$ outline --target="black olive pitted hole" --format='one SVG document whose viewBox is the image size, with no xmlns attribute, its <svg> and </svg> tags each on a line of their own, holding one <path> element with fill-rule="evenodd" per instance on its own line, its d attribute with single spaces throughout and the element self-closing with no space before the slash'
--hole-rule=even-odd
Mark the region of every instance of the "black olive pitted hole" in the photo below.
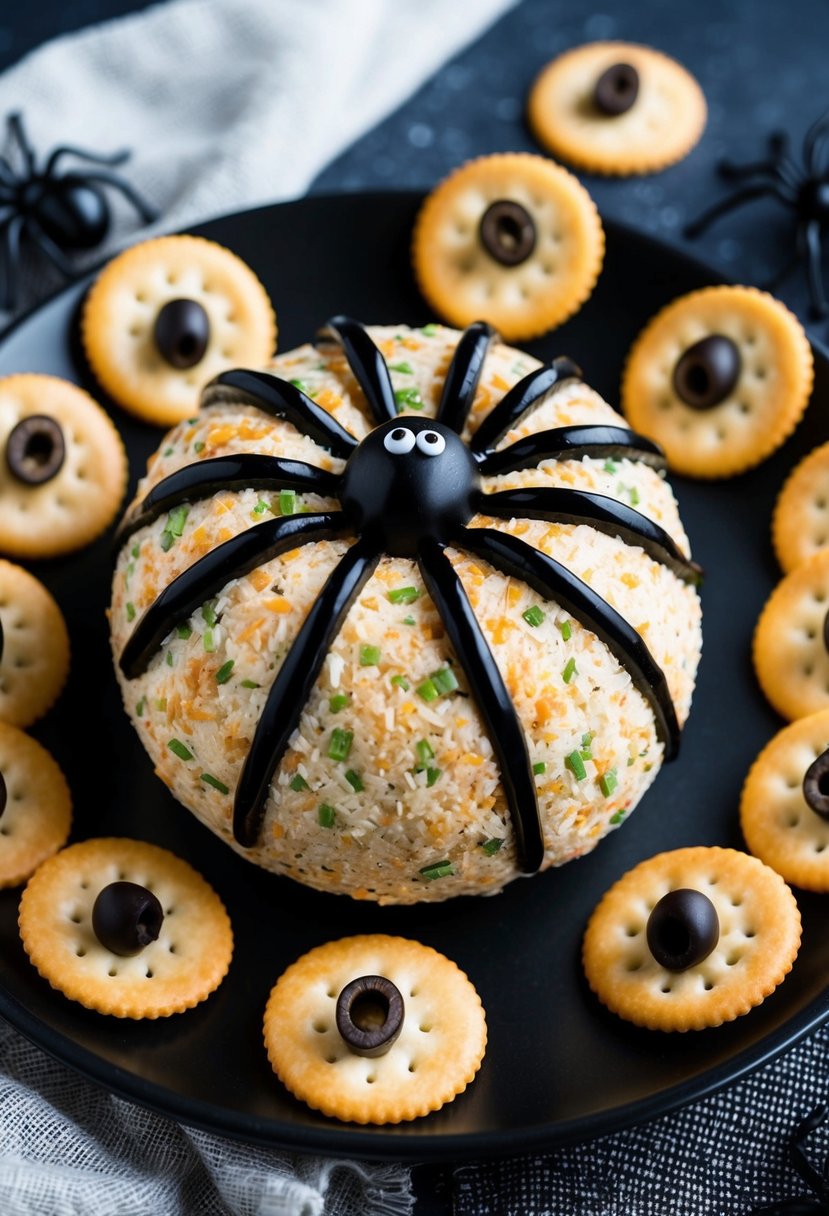
<svg viewBox="0 0 829 1216">
<path fill-rule="evenodd" d="M 92 912 L 92 927 L 100 943 L 114 954 L 125 957 L 133 956 L 158 938 L 164 917 L 163 909 L 156 895 L 139 884 L 126 881 L 116 881 L 103 888 L 96 898 Z"/>
<path fill-rule="evenodd" d="M 610 117 L 620 115 L 630 110 L 637 100 L 639 89 L 639 73 L 631 64 L 621 62 L 612 65 L 601 74 L 596 83 L 593 98 L 596 107 L 603 114 Z"/>
<path fill-rule="evenodd" d="M 7 788 L 4 776 L 0 771 L 0 818 L 2 818 L 7 805 Z"/>
<path fill-rule="evenodd" d="M 366 1057 L 375 1057 L 385 1054 L 398 1038 L 403 1026 L 405 1011 L 402 995 L 394 983 L 385 977 L 376 975 L 357 977 L 344 987 L 336 1002 L 336 1022 L 338 1031 L 351 1052 Z"/>
<path fill-rule="evenodd" d="M 6 444 L 6 463 L 11 474 L 19 481 L 28 485 L 42 485 L 55 477 L 63 465 L 66 451 L 64 436 L 60 424 L 53 418 L 46 415 L 31 415 L 19 421 L 9 434 Z"/>
<path fill-rule="evenodd" d="M 486 210 L 480 220 L 479 235 L 483 247 L 496 261 L 505 266 L 516 266 L 527 260 L 533 253 L 536 243 L 536 228 L 533 218 L 521 204 L 510 200 L 503 199 L 494 201 Z"/>
<path fill-rule="evenodd" d="M 812 811 L 823 819 L 829 820 L 829 748 L 819 755 L 805 772 L 802 785 L 804 798 L 807 804 Z"/>
<path fill-rule="evenodd" d="M 646 933 L 648 946 L 654 958 L 660 965 L 673 972 L 681 972 L 703 961 L 715 948 L 719 939 L 720 928 L 717 913 L 711 900 L 701 892 L 687 888 L 680 888 L 666 894 L 655 906 L 649 916 Z"/>
<path fill-rule="evenodd" d="M 724 401 L 736 384 L 741 370 L 741 359 L 739 350 L 733 341 L 724 335 L 713 334 L 688 347 L 675 364 L 672 378 L 674 390 L 683 402 L 693 409 L 704 410 L 712 408 Z"/>
<path fill-rule="evenodd" d="M 173 367 L 183 370 L 196 366 L 204 356 L 210 337 L 210 325 L 208 316 L 204 308 L 198 301 L 183 298 L 168 301 L 161 309 L 156 318 L 153 334 L 155 345 L 162 358 Z"/>
</svg>

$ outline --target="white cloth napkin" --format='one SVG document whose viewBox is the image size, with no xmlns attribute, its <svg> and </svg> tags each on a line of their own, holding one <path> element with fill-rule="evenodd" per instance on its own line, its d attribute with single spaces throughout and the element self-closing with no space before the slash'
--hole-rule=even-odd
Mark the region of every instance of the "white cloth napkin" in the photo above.
<svg viewBox="0 0 829 1216">
<path fill-rule="evenodd" d="M 0 78 L 0 116 L 19 109 L 41 160 L 57 144 L 74 144 L 100 153 L 128 146 L 135 154 L 122 173 L 162 213 L 158 224 L 146 230 L 118 193 L 110 192 L 116 221 L 109 245 L 184 226 L 225 212 L 300 195 L 325 163 L 401 102 L 446 60 L 510 6 L 513 0 L 476 0 L 474 7 L 451 0 L 173 0 L 140 13 L 58 39 L 32 54 Z M 400 1166 L 360 1166 L 293 1157 L 278 1151 L 240 1146 L 203 1132 L 189 1130 L 110 1096 L 49 1059 L 0 1022 L 0 1211 L 5 1216 L 166 1216 L 192 1212 L 204 1216 L 400 1216 L 413 1206 L 408 1171 Z M 21 303 L 31 302 L 57 281 L 45 261 L 32 252 Z"/>
</svg>

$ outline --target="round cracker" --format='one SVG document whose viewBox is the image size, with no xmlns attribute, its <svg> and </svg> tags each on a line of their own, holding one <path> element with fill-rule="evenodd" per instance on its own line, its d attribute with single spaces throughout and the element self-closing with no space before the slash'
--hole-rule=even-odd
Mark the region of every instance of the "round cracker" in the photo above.
<svg viewBox="0 0 829 1216">
<path fill-rule="evenodd" d="M 829 549 L 802 562 L 777 585 L 764 606 L 755 629 L 752 651 L 755 671 L 763 692 L 773 707 L 785 718 L 791 720 L 815 713 L 829 706 L 829 656 L 824 639 L 824 624 L 829 606 Z"/>
<path fill-rule="evenodd" d="M 4 447 L 13 427 L 31 415 L 48 415 L 60 425 L 66 447 L 64 462 L 54 477 L 38 485 L 26 484 L 11 472 L 6 460 L 0 461 L 0 549 L 13 556 L 27 558 L 47 558 L 71 552 L 93 541 L 113 521 L 126 489 L 128 470 L 127 456 L 119 434 L 106 413 L 86 392 L 67 381 L 48 375 L 24 373 L 0 379 L 0 446 Z"/>
<path fill-rule="evenodd" d="M 706 124 L 707 110 L 704 94 L 694 77 L 675 60 L 647 46 L 622 42 L 595 42 L 567 51 L 545 66 L 533 84 L 528 101 L 528 121 L 538 141 L 555 156 L 589 172 L 612 175 L 629 175 L 656 172 L 683 158 L 699 140 Z M 639 75 L 639 91 L 634 105 L 623 114 L 608 116 L 599 110 L 593 99 L 596 82 L 608 68 L 617 63 L 631 64 Z"/>
<path fill-rule="evenodd" d="M 829 822 L 811 809 L 803 795 L 803 779 L 808 768 L 829 746 L 829 708 L 800 719 L 779 731 L 759 754 L 748 774 L 741 794 L 740 813 L 741 825 L 749 850 L 777 872 L 788 882 L 805 889 L 820 892 L 829 891 Z"/>
<path fill-rule="evenodd" d="M 0 768 L 6 791 L 5 806 L 0 814 L 0 888 L 15 886 L 29 878 L 41 863 L 64 845 L 71 827 L 71 795 L 63 773 L 53 758 L 40 744 L 13 726 L 0 722 Z"/>
<path fill-rule="evenodd" d="M 270 994 L 264 1018 L 265 1045 L 271 1065 L 282 1083 L 297 1097 L 328 1116 L 360 1123 L 398 1123 L 435 1111 L 463 1091 L 480 1068 L 487 1040 L 485 1014 L 475 988 L 456 964 L 432 948 L 410 940 L 378 934 L 346 938 L 317 947 L 301 957 L 284 972 Z M 352 979 L 367 975 L 382 975 L 392 981 L 402 993 L 406 1013 L 400 1036 L 385 1055 L 369 1058 L 352 1054 L 336 1030 L 335 1013 L 338 995 Z"/>
<path fill-rule="evenodd" d="M 117 403 L 146 422 L 170 427 L 196 413 L 202 386 L 231 366 L 264 366 L 276 347 L 276 319 L 269 297 L 252 269 L 231 251 L 211 241 L 191 236 L 169 236 L 147 241 L 125 251 L 107 265 L 89 291 L 82 317 L 82 337 L 88 360 L 99 381 Z M 196 300 L 207 311 L 211 336 L 205 354 L 193 368 L 177 369 L 160 357 L 152 335 L 158 313 L 168 301 L 181 298 Z"/>
<path fill-rule="evenodd" d="M 813 450 L 791 472 L 778 497 L 772 517 L 772 540 L 776 556 L 784 573 L 789 573 L 798 564 L 824 549 L 829 543 L 829 442 Z"/>
<path fill-rule="evenodd" d="M 0 720 L 22 728 L 30 726 L 51 708 L 65 684 L 69 669 L 70 647 L 67 629 L 60 608 L 42 583 L 21 567 L 0 559 L 0 621 L 3 631 L 3 644 L 0 656 Z"/>
<path fill-rule="evenodd" d="M 813 382 L 813 355 L 798 319 L 777 299 L 752 287 L 720 286 L 701 289 L 676 299 L 651 320 L 634 343 L 625 366 L 621 394 L 623 411 L 631 426 L 656 440 L 664 449 L 671 469 L 694 478 L 730 477 L 762 462 L 787 439 L 806 409 Z M 714 333 L 730 338 L 740 351 L 741 369 L 735 386 L 721 403 L 706 410 L 693 409 L 680 399 L 673 386 L 673 369 L 688 348 Z"/>
<path fill-rule="evenodd" d="M 211 887 L 191 866 L 168 851 L 142 841 L 102 837 L 73 845 L 43 863 L 26 886 L 20 902 L 19 926 L 24 948 L 39 973 L 64 995 L 97 1012 L 135 1019 L 162 1017 L 191 1008 L 215 991 L 229 968 L 233 945 L 232 928 L 223 904 Z M 137 883 L 152 891 L 160 901 L 165 914 L 159 937 L 133 957 L 118 956 L 99 943 L 91 924 L 92 908 L 101 889 L 119 879 Z"/>
<path fill-rule="evenodd" d="M 579 309 L 592 291 L 601 268 L 605 242 L 598 211 L 588 193 L 573 175 L 543 158 L 529 154 L 508 153 L 482 157 L 461 166 L 435 188 L 422 206 L 414 229 L 412 253 L 415 273 L 422 293 L 439 315 L 460 328 L 482 318 L 494 325 L 507 341 L 532 338 L 558 325 Z M 503 266 L 486 251 L 479 238 L 479 224 L 488 206 L 499 199 L 517 202 L 532 216 L 537 238 L 532 254 L 517 266 Z"/>
</svg>

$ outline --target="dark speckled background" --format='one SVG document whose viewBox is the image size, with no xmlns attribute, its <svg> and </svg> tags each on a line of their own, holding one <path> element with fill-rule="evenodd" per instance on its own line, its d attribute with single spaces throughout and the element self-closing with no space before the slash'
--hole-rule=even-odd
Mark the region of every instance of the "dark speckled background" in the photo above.
<svg viewBox="0 0 829 1216">
<path fill-rule="evenodd" d="M 449 63 L 402 107 L 328 166 L 311 186 L 314 193 L 390 188 L 428 188 L 466 158 L 501 150 L 538 150 L 523 121 L 525 96 L 538 70 L 559 51 L 588 40 L 617 38 L 649 43 L 680 59 L 698 77 L 709 102 L 709 121 L 701 143 L 683 162 L 656 176 L 626 179 L 583 178 L 604 216 L 625 222 L 698 255 L 738 282 L 762 284 L 788 256 L 794 232 L 794 217 L 773 199 L 755 202 L 721 222 L 695 243 L 682 238 L 683 225 L 728 189 L 717 179 L 716 164 L 722 156 L 753 160 L 765 154 L 765 135 L 776 127 L 789 131 L 797 154 L 807 126 L 829 103 L 829 4 L 824 0 L 699 0 L 681 5 L 674 0 L 628 0 L 595 10 L 580 0 L 523 0 L 479 40 Z M 0 14 L 0 71 L 53 35 L 147 6 L 128 0 L 38 0 L 26 6 L 3 5 Z M 447 1211 L 448 1185 L 438 1172 L 419 1179 L 420 1212 Z M 804 274 L 798 269 L 777 292 L 807 322 L 808 300 Z M 829 339 L 829 321 L 809 325 L 813 338 Z"/>
</svg>

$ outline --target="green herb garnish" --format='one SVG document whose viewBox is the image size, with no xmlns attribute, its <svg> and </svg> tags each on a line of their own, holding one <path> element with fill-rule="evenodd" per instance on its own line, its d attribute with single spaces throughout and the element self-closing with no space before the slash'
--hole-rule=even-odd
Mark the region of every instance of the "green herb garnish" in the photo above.
<svg viewBox="0 0 829 1216">
<path fill-rule="evenodd" d="M 139 717 L 143 716 L 146 699 L 147 698 L 143 697 L 136 703 L 135 710 L 137 716 Z"/>
<path fill-rule="evenodd" d="M 193 759 L 193 755 L 183 742 L 173 737 L 168 743 L 169 749 L 180 759 L 184 761 L 188 761 Z"/>
<path fill-rule="evenodd" d="M 131 557 L 138 559 L 140 551 L 140 547 L 139 543 L 135 543 L 132 547 L 131 552 Z"/>
<path fill-rule="evenodd" d="M 617 463 L 611 459 L 607 459 L 604 464 L 604 471 L 612 474 L 617 472 L 619 467 Z"/>
<path fill-rule="evenodd" d="M 404 691 L 408 691 L 410 687 L 410 682 L 403 676 L 398 674 L 391 677 L 391 684 L 396 687 L 400 688 Z"/>
<path fill-rule="evenodd" d="M 280 490 L 279 495 L 279 508 L 281 516 L 297 514 L 296 498 L 297 500 L 296 490 Z"/>
<path fill-rule="evenodd" d="M 136 611 L 135 607 L 133 603 L 128 601 L 125 606 L 126 616 L 128 621 L 133 621 L 136 615 Z"/>
<path fill-rule="evenodd" d="M 387 592 L 387 598 L 392 603 L 411 603 L 418 599 L 420 594 L 419 590 L 413 586 L 407 586 L 391 590 Z"/>
<path fill-rule="evenodd" d="M 389 365 L 389 371 L 391 371 L 409 375 L 414 374 L 412 368 L 408 362 L 402 362 Z"/>
<path fill-rule="evenodd" d="M 455 871 L 452 863 L 449 859 L 428 865 L 420 869 L 419 872 L 423 877 L 430 881 L 453 875 Z"/>
<path fill-rule="evenodd" d="M 546 613 L 537 605 L 533 605 L 521 614 L 523 618 L 531 627 L 537 627 L 541 625 L 546 618 Z"/>
<path fill-rule="evenodd" d="M 431 746 L 427 740 L 423 739 L 416 742 L 415 749 L 420 768 L 416 771 L 419 771 L 426 766 L 428 761 L 435 758 L 435 754 Z"/>
<path fill-rule="evenodd" d="M 201 615 L 206 624 L 211 627 L 216 625 L 218 618 L 215 611 L 215 601 L 207 601 L 202 606 L 201 611 Z"/>
<path fill-rule="evenodd" d="M 493 838 L 486 841 L 481 842 L 480 846 L 485 855 L 491 856 L 497 853 L 501 848 L 504 843 L 502 839 L 497 838 Z"/>
<path fill-rule="evenodd" d="M 565 765 L 573 774 L 577 781 L 583 781 L 586 777 L 586 772 L 583 761 L 579 752 L 575 750 L 565 758 Z"/>
<path fill-rule="evenodd" d="M 543 775 L 546 771 L 546 762 L 538 762 L 533 765 L 533 771 L 532 769 L 534 775 Z"/>
<path fill-rule="evenodd" d="M 215 651 L 216 647 L 212 629 L 207 627 L 204 632 L 202 638 L 204 651 L 210 653 Z"/>
<path fill-rule="evenodd" d="M 398 413 L 403 412 L 407 408 L 419 410 L 423 408 L 423 400 L 418 389 L 414 387 L 397 389 L 394 394 Z"/>
<path fill-rule="evenodd" d="M 230 678 L 235 664 L 235 660 L 229 659 L 217 670 L 215 677 L 216 683 L 220 685 L 226 683 Z"/>
<path fill-rule="evenodd" d="M 603 795 L 608 798 L 618 786 L 618 781 L 615 768 L 611 768 L 602 774 L 599 780 L 599 785 Z"/>
<path fill-rule="evenodd" d="M 328 753 L 329 758 L 336 761 L 344 761 L 349 755 L 353 742 L 353 732 L 351 731 L 335 728 L 332 732 L 331 737 L 329 742 Z"/>
<path fill-rule="evenodd" d="M 412 626 L 416 624 L 415 618 L 410 615 L 404 618 L 402 623 L 407 625 Z"/>
<path fill-rule="evenodd" d="M 190 626 L 186 624 L 181 624 L 176 627 L 176 636 L 181 639 L 188 639 L 192 634 L 192 630 Z"/>
<path fill-rule="evenodd" d="M 572 633 L 571 621 L 567 620 L 559 624 L 559 628 L 564 641 L 570 640 Z"/>
<path fill-rule="evenodd" d="M 427 775 L 427 787 L 430 788 L 435 784 L 442 774 L 442 770 L 435 767 L 428 767 L 426 771 Z"/>
<path fill-rule="evenodd" d="M 566 685 L 569 684 L 573 678 L 577 673 L 575 658 L 571 657 L 567 662 L 562 672 L 562 677 Z"/>
<path fill-rule="evenodd" d="M 229 792 L 229 787 L 219 780 L 208 773 L 203 773 L 199 776 L 201 781 L 215 789 L 223 795 L 227 795 Z"/>
<path fill-rule="evenodd" d="M 206 445 L 203 441 L 197 441 L 194 445 L 194 450 L 198 455 L 203 451 Z"/>
<path fill-rule="evenodd" d="M 335 713 L 339 712 L 347 706 L 349 702 L 349 695 L 340 693 L 331 696 L 329 699 L 329 708 L 331 712 Z"/>
<path fill-rule="evenodd" d="M 379 664 L 381 653 L 380 647 L 374 645 L 364 644 L 360 646 L 359 657 L 359 664 L 362 666 L 375 666 Z"/>
<path fill-rule="evenodd" d="M 453 671 L 450 667 L 446 666 L 431 674 L 431 679 L 439 695 L 444 695 L 452 692 L 458 689 L 459 685 Z"/>
<path fill-rule="evenodd" d="M 364 790 L 364 784 L 359 774 L 353 770 L 348 770 L 345 774 L 345 778 L 356 792 L 360 792 Z"/>
<path fill-rule="evenodd" d="M 328 828 L 333 828 L 335 821 L 335 808 L 325 803 L 321 803 L 318 809 L 318 822 L 321 827 Z"/>
<path fill-rule="evenodd" d="M 252 680 L 248 679 L 241 680 L 241 686 L 248 689 L 255 689 L 260 687 L 260 684 Z"/>
<path fill-rule="evenodd" d="M 174 666 L 174 662 L 173 658 L 172 651 L 168 650 L 166 656 L 166 662 L 168 666 L 172 668 Z"/>
<path fill-rule="evenodd" d="M 289 784 L 291 789 L 295 792 L 299 792 L 306 791 L 310 789 L 308 782 L 297 772 L 291 780 Z"/>
<path fill-rule="evenodd" d="M 437 699 L 440 694 L 435 684 L 432 679 L 427 679 L 416 688 L 417 693 L 425 702 L 431 702 Z"/>
<path fill-rule="evenodd" d="M 171 533 L 173 537 L 180 537 L 183 533 L 185 523 L 189 513 L 189 507 L 185 506 L 177 506 L 169 513 L 167 523 L 166 530 Z"/>
<path fill-rule="evenodd" d="M 611 825 L 617 825 L 623 821 L 625 815 L 625 811 L 620 809 L 611 816 L 609 821 Z"/>
<path fill-rule="evenodd" d="M 421 333 L 430 337 L 435 335 L 438 331 L 440 327 L 437 323 L 429 323 L 421 328 Z"/>
<path fill-rule="evenodd" d="M 252 511 L 252 514 L 259 515 L 270 509 L 270 505 L 263 500 L 258 500 Z"/>
</svg>

